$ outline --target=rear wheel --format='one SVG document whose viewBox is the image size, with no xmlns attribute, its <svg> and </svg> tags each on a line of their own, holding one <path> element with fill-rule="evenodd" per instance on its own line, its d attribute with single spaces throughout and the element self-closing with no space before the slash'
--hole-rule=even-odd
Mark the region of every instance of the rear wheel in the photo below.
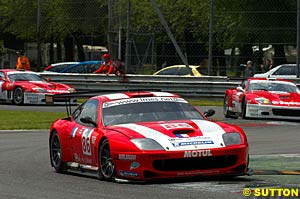
<svg viewBox="0 0 300 199">
<path fill-rule="evenodd" d="M 228 95 L 225 95 L 224 100 L 223 109 L 224 117 L 227 118 L 236 118 L 234 119 L 238 118 L 236 114 L 233 112 L 229 110 L 229 102 Z"/>
<path fill-rule="evenodd" d="M 24 101 L 24 95 L 23 91 L 21 87 L 17 87 L 17 89 L 16 87 L 13 93 L 13 103 L 17 105 L 22 105 Z"/>
<path fill-rule="evenodd" d="M 62 159 L 62 151 L 60 139 L 57 132 L 53 132 L 53 133 L 50 140 L 50 160 L 53 167 L 55 168 L 56 172 L 61 173 L 66 172 L 66 164 Z"/>
<path fill-rule="evenodd" d="M 100 146 L 98 158 L 99 158 L 99 166 L 98 173 L 99 179 L 104 180 L 111 181 L 114 179 L 115 173 L 115 166 L 114 164 L 111 156 L 109 144 L 107 139 L 106 139 L 104 140 L 103 140 Z"/>
</svg>

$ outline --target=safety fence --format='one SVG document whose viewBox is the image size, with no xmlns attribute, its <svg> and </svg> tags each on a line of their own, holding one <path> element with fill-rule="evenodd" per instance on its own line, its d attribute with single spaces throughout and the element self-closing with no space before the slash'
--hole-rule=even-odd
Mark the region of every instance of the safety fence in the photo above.
<svg viewBox="0 0 300 199">
<path fill-rule="evenodd" d="M 52 73 L 40 73 L 46 78 L 50 78 L 51 81 L 63 83 L 71 85 L 79 91 L 106 90 L 110 90 L 114 91 L 121 90 L 155 90 L 159 90 L 169 92 L 176 93 L 184 97 L 197 98 L 222 99 L 224 95 L 226 89 L 233 88 L 237 86 L 241 81 L 241 79 L 229 79 L 226 77 L 206 76 L 202 77 L 191 77 L 169 76 L 136 75 L 128 75 L 127 77 L 128 81 L 125 81 L 120 77 L 113 75 L 108 76 L 99 74 L 68 74 L 64 73 L 60 74 Z"/>
</svg>

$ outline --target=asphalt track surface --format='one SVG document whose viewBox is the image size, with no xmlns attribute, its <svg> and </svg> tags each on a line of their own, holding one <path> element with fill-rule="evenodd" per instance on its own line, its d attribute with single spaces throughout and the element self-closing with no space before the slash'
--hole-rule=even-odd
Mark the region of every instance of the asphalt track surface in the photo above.
<svg viewBox="0 0 300 199">
<path fill-rule="evenodd" d="M 210 199 L 245 198 L 242 193 L 244 188 L 263 187 L 295 187 L 300 188 L 300 175 L 283 176 L 273 175 L 258 175 L 239 177 L 231 180 L 221 179 L 191 179 L 173 180 L 144 184 L 104 182 L 93 178 L 71 174 L 56 174 L 50 164 L 48 146 L 48 130 L 39 130 L 37 131 L 0 131 L 0 198 L 3 199 L 44 199 L 42 198 L 57 199 L 61 198 L 68 199 L 87 199 L 91 198 L 124 199 L 151 199 L 155 198 L 170 199 L 184 198 L 193 199 L 205 198 Z M 265 120 L 261 121 L 251 120 L 223 120 L 220 108 L 215 108 L 216 112 L 215 119 L 239 125 L 245 130 L 249 141 L 250 149 L 250 156 L 254 163 L 250 167 L 262 169 L 279 169 L 283 170 L 288 169 L 300 170 L 300 130 L 300 122 L 280 121 L 275 121 Z M 25 106 L 23 107 L 0 105 L 0 110 L 18 110 L 23 109 L 41 111 L 65 111 L 65 107 L 39 107 Z M 199 108 L 203 110 L 209 107 Z M 249 196 L 248 198 L 258 198 Z"/>
</svg>

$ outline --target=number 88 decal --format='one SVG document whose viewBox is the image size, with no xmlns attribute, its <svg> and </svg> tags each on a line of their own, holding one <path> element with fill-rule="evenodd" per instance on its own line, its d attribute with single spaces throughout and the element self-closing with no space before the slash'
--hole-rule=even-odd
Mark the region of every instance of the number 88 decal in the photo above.
<svg viewBox="0 0 300 199">
<path fill-rule="evenodd" d="M 84 131 L 82 135 L 82 150 L 84 155 L 91 155 L 91 147 L 90 138 L 92 134 L 92 129 L 88 129 L 84 130 Z"/>
</svg>

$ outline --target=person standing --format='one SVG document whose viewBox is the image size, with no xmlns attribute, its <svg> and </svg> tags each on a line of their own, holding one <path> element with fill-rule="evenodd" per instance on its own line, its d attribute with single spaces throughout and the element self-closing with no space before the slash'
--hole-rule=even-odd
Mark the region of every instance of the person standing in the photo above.
<svg viewBox="0 0 300 199">
<path fill-rule="evenodd" d="M 115 64 L 115 75 L 121 77 L 122 77 L 123 81 L 122 79 L 123 82 L 128 82 L 127 76 L 126 75 L 125 66 L 121 59 L 117 59 L 116 63 Z"/>
<path fill-rule="evenodd" d="M 249 60 L 250 61 L 247 61 L 246 67 L 244 73 L 244 77 L 246 78 L 253 77 L 254 73 L 253 66 L 253 62 Z"/>
<path fill-rule="evenodd" d="M 100 67 L 98 70 L 94 71 L 94 73 L 100 73 L 108 75 L 112 73 L 114 69 L 112 60 L 110 58 L 110 54 L 104 54 L 103 56 L 104 62 Z"/>
<path fill-rule="evenodd" d="M 18 59 L 17 58 L 16 69 L 19 70 L 30 70 L 30 62 L 28 58 L 26 57 L 23 50 L 19 50 L 21 51 L 17 51 Z"/>
<path fill-rule="evenodd" d="M 261 65 L 261 70 L 262 72 L 266 72 L 273 68 L 272 61 L 272 60 L 268 58 L 267 60 L 266 58 L 266 62 L 265 65 Z"/>
</svg>

